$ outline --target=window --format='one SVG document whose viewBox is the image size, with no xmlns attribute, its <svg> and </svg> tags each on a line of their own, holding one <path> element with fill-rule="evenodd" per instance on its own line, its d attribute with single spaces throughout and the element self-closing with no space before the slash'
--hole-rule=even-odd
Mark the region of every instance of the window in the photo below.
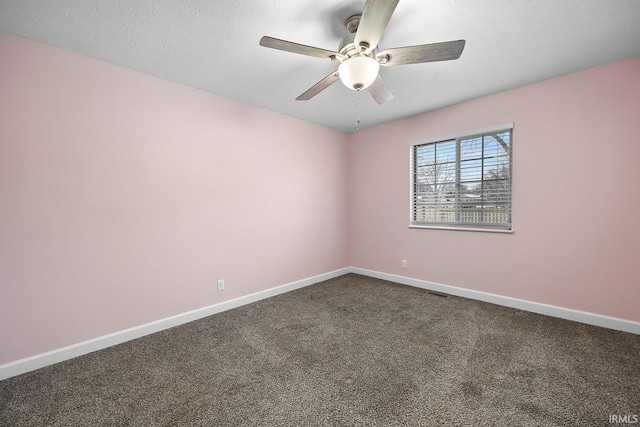
<svg viewBox="0 0 640 427">
<path fill-rule="evenodd" d="M 441 227 L 465 229 L 511 230 L 512 125 L 505 125 L 497 129 L 412 146 L 412 199 L 411 226 Z"/>
</svg>

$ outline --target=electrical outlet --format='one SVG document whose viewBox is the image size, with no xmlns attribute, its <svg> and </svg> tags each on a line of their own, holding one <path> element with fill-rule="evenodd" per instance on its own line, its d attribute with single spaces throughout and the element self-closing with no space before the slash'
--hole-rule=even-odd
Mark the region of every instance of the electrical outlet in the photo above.
<svg viewBox="0 0 640 427">
<path fill-rule="evenodd" d="M 223 291 L 224 289 L 224 279 L 219 279 L 217 282 L 217 290 L 219 291 Z"/>
<path fill-rule="evenodd" d="M 408 267 L 408 265 L 407 260 L 402 260 L 402 268 L 407 269 Z"/>
</svg>

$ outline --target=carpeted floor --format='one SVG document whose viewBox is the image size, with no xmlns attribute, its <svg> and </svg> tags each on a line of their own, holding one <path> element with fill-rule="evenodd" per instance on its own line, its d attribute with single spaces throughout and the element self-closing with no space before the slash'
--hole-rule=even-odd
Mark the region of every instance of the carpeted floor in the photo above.
<svg viewBox="0 0 640 427">
<path fill-rule="evenodd" d="M 305 425 L 416 426 L 609 426 L 610 415 L 640 414 L 640 336 L 572 322 L 456 297 L 441 298 L 418 289 L 351 274 L 223 313 L 0 382 L 0 426 L 300 426 Z"/>
</svg>

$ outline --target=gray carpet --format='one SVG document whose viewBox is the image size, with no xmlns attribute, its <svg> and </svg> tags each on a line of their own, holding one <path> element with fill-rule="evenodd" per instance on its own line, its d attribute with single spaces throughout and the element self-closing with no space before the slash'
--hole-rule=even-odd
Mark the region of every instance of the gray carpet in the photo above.
<svg viewBox="0 0 640 427">
<path fill-rule="evenodd" d="M 202 426 L 243 426 L 350 425 L 373 426 L 609 426 L 609 415 L 640 414 L 640 336 L 576 323 L 456 297 L 441 298 L 418 289 L 351 274 L 223 313 L 0 382 L 0 426 L 152 426 L 159 425 Z"/>
</svg>

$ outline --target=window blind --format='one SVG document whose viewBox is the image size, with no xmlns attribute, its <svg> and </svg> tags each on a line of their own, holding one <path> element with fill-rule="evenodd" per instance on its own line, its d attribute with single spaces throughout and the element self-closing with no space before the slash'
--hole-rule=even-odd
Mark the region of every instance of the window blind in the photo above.
<svg viewBox="0 0 640 427">
<path fill-rule="evenodd" d="M 489 132 L 412 146 L 412 180 L 411 225 L 433 226 L 459 228 L 481 228 L 511 230 L 512 224 L 512 128 Z"/>
</svg>

